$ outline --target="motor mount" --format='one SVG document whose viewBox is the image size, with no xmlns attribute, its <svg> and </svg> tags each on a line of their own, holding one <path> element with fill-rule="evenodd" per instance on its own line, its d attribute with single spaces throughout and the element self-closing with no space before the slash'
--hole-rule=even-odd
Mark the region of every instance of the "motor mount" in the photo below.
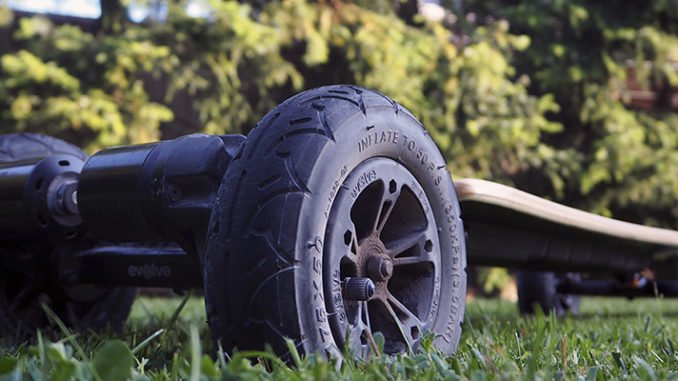
<svg viewBox="0 0 678 381">
<path fill-rule="evenodd" d="M 80 213 L 89 231 L 97 238 L 113 242 L 177 242 L 190 254 L 196 253 L 203 246 L 210 212 L 225 170 L 245 138 L 241 135 L 219 136 L 196 134 L 151 144 L 117 147 L 98 152 L 85 163 L 78 185 L 77 202 Z"/>
</svg>

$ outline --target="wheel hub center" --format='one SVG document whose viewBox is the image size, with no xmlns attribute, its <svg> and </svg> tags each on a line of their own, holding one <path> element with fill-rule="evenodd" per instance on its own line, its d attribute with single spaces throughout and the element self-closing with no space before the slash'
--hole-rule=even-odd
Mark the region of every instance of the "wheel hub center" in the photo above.
<svg viewBox="0 0 678 381">
<path fill-rule="evenodd" d="M 351 171 L 337 193 L 330 213 L 323 254 L 325 259 L 323 275 L 327 285 L 324 289 L 333 337 L 353 350 L 370 352 L 369 334 L 364 333 L 373 331 L 385 334 L 385 353 L 395 353 L 417 345 L 420 330 L 432 329 L 439 316 L 444 317 L 444 312 L 437 313 L 442 296 L 440 291 L 441 257 L 438 247 L 437 222 L 424 188 L 407 168 L 393 160 L 379 157 L 367 160 Z M 349 338 L 346 332 L 352 332 Z"/>
<path fill-rule="evenodd" d="M 367 264 L 367 270 L 370 278 L 375 281 L 384 281 L 390 278 L 393 274 L 393 262 L 389 258 L 382 256 L 373 256 L 368 259 Z"/>
<path fill-rule="evenodd" d="M 375 236 L 369 237 L 362 243 L 360 253 L 362 258 L 363 268 L 363 274 L 367 274 L 370 279 L 375 282 L 383 282 L 388 280 L 393 274 L 394 266 L 392 260 L 386 253 L 386 249 L 380 239 Z"/>
</svg>

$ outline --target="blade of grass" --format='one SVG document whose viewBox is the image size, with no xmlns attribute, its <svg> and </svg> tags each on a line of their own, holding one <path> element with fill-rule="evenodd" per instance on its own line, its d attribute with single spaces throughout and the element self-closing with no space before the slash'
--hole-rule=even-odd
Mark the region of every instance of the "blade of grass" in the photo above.
<svg viewBox="0 0 678 381">
<path fill-rule="evenodd" d="M 200 381 L 201 365 L 201 346 L 199 334 L 198 329 L 196 325 L 192 324 L 190 327 L 191 358 L 191 381 Z"/>
<path fill-rule="evenodd" d="M 189 290 L 185 295 L 181 302 L 177 307 L 170 318 L 166 326 L 168 330 L 169 329 L 175 325 L 178 318 L 180 314 L 184 308 L 191 297 L 192 295 L 192 290 Z"/>
<path fill-rule="evenodd" d="M 166 331 L 163 329 L 159 329 L 145 339 L 135 347 L 132 350 L 132 354 L 135 355 L 141 350 L 145 348 L 150 342 Z"/>
<path fill-rule="evenodd" d="M 68 339 L 69 343 L 73 346 L 86 364 L 93 376 L 97 381 L 103 381 L 101 377 L 95 369 L 91 360 L 86 354 L 84 350 L 80 344 L 75 339 L 75 337 L 66 326 L 63 322 L 51 309 L 44 301 L 40 301 L 41 307 L 45 313 L 59 328 L 62 332 Z"/>
</svg>

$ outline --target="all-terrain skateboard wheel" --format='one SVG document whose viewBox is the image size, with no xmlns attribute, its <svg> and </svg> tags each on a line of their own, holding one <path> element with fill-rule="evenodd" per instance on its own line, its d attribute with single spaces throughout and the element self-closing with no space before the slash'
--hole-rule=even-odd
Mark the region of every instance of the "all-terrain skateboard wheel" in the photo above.
<svg viewBox="0 0 678 381">
<path fill-rule="evenodd" d="M 297 94 L 274 109 L 252 131 L 228 169 L 219 192 L 220 205 L 213 210 L 205 259 L 205 287 L 207 314 L 214 337 L 224 349 L 262 349 L 269 343 L 279 354 L 288 351 L 283 338 L 290 338 L 301 352 L 335 356 L 346 350 L 361 358 L 375 351 L 373 336 L 379 331 L 385 338 L 384 352 L 397 353 L 417 349 L 425 332 L 433 332 L 435 346 L 449 354 L 457 348 L 465 304 L 466 274 L 464 235 L 456 193 L 442 156 L 422 125 L 404 108 L 380 93 L 352 86 L 329 86 Z"/>
<path fill-rule="evenodd" d="M 5 338 L 21 338 L 34 334 L 36 329 L 43 329 L 50 326 L 50 320 L 43 310 L 42 303 L 55 312 L 60 319 L 69 326 L 80 329 L 120 328 L 126 320 L 137 291 L 132 288 L 109 288 L 80 286 L 65 288 L 60 285 L 55 264 L 72 254 L 68 245 L 59 246 L 46 242 L 15 242 L 0 244 L 0 334 Z M 0 134 L 0 165 L 10 162 L 44 158 L 53 155 L 69 155 L 84 161 L 88 156 L 75 146 L 58 139 L 33 133 Z"/>
</svg>

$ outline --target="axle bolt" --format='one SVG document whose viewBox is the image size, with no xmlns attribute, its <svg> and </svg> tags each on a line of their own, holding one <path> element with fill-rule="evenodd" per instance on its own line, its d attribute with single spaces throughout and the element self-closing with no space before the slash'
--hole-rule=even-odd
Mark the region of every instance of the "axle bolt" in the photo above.
<svg viewBox="0 0 678 381">
<path fill-rule="evenodd" d="M 390 259 L 376 256 L 369 258 L 367 265 L 367 270 L 369 274 L 371 279 L 378 281 L 383 281 L 391 277 L 393 270 L 393 264 Z"/>
<path fill-rule="evenodd" d="M 344 280 L 342 284 L 343 288 L 343 293 L 346 298 L 350 300 L 362 301 L 366 301 L 372 298 L 375 292 L 375 286 L 372 280 L 368 278 L 351 278 L 349 277 Z"/>
</svg>

